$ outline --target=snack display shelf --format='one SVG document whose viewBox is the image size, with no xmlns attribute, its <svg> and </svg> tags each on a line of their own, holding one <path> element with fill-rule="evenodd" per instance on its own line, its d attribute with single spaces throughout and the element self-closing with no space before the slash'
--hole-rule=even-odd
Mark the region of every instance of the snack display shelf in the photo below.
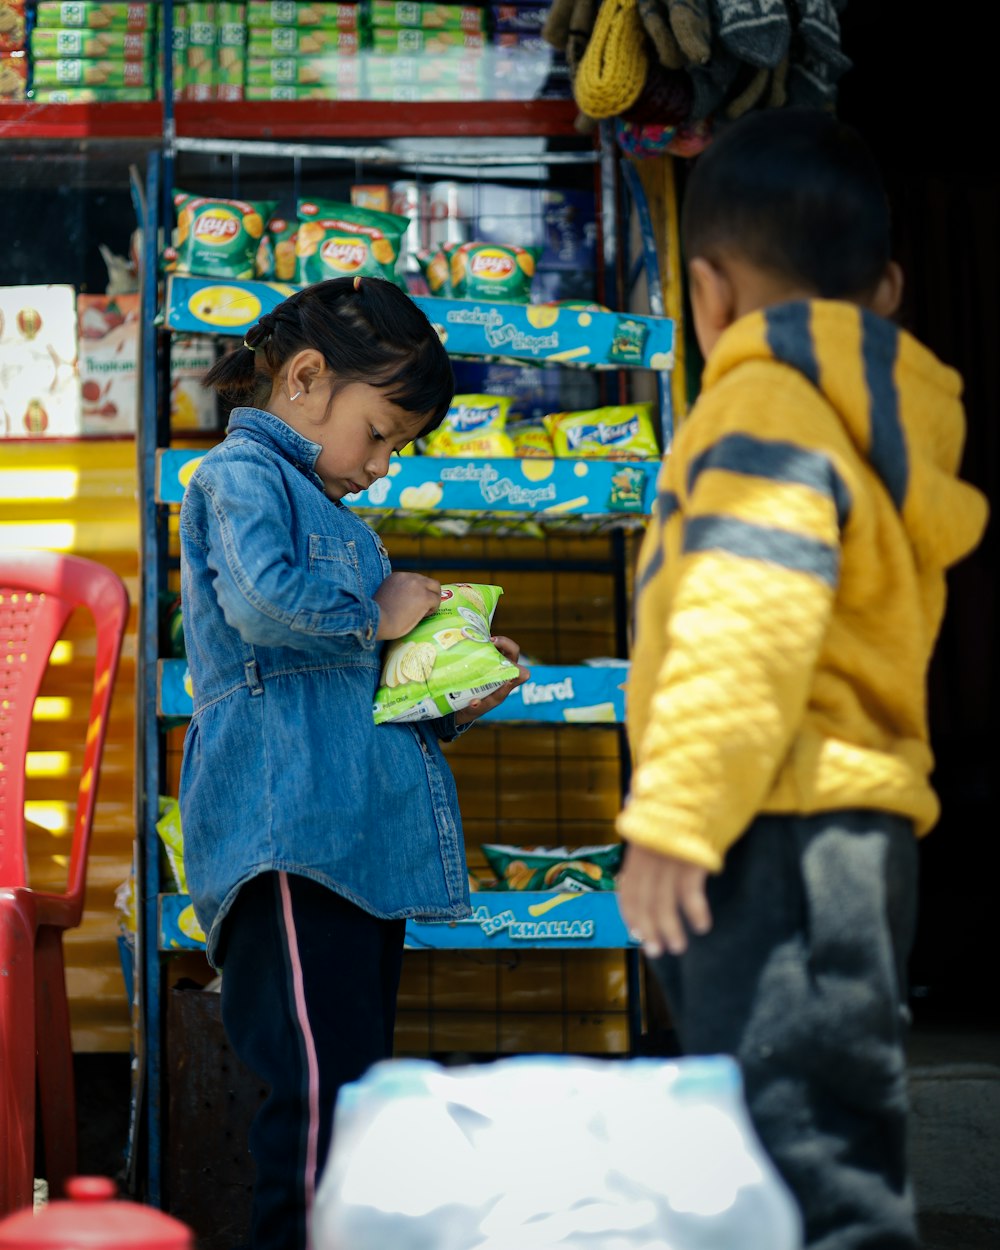
<svg viewBox="0 0 1000 1250">
<path fill-rule="evenodd" d="M 621 724 L 624 720 L 624 689 L 628 665 L 596 665 L 532 666 L 529 680 L 513 692 L 501 706 L 492 710 L 481 719 L 485 722 L 538 722 L 560 724 Z M 157 682 L 157 715 L 164 720 L 181 720 L 190 718 L 193 710 L 190 679 L 185 659 L 166 659 L 158 661 Z"/>
<path fill-rule="evenodd" d="M 590 459 L 506 458 L 450 458 L 414 455 L 392 460 L 387 477 L 377 480 L 365 493 L 345 497 L 345 501 L 362 515 L 374 517 L 398 512 L 407 516 L 464 513 L 527 517 L 539 522 L 559 518 L 597 518 L 625 520 L 649 515 L 660 462 L 652 460 L 630 461 Z M 181 504 L 186 485 L 205 452 L 200 449 L 160 449 L 156 457 L 155 500 L 162 504 Z"/>
<path fill-rule="evenodd" d="M 466 136 L 491 137 L 510 136 L 580 137 L 574 125 L 576 110 L 572 100 L 463 101 L 460 107 L 448 102 L 412 103 L 373 100 L 367 101 L 180 102 L 173 106 L 178 137 L 207 138 L 223 134 L 232 139 L 265 139 L 400 138 Z M 0 103 L 0 138 L 83 139 L 146 138 L 159 144 L 163 130 L 163 107 L 161 101 L 60 104 L 30 101 Z"/>
<path fill-rule="evenodd" d="M 471 897 L 471 914 L 462 920 L 426 922 L 410 920 L 406 924 L 405 947 L 412 950 L 628 949 L 639 946 L 623 924 L 614 891 L 552 891 L 475 891 Z M 197 921 L 188 894 L 166 892 L 158 897 L 160 953 L 204 949 L 205 937 Z"/>
<path fill-rule="evenodd" d="M 666 374 L 674 364 L 674 327 L 671 319 L 590 308 L 451 299 L 414 295 L 414 301 L 435 326 L 450 355 L 510 360 L 596 369 L 643 368 Z M 233 280 L 174 274 L 167 278 L 163 314 L 164 323 L 173 332 L 243 337 L 257 321 L 299 288 L 289 283 Z"/>
</svg>

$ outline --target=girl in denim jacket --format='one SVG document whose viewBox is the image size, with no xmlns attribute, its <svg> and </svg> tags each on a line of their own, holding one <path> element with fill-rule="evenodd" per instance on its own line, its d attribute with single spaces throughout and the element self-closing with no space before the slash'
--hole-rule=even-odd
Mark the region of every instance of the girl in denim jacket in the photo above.
<svg viewBox="0 0 1000 1250">
<path fill-rule="evenodd" d="M 222 969 L 222 1018 L 233 1049 L 270 1089 L 249 1133 L 256 1170 L 252 1217 L 252 1250 L 295 1250 L 306 1245 L 313 1193 L 328 1151 L 336 1092 L 391 1050 L 406 917 L 453 919 L 469 914 L 468 883 L 455 785 L 439 744 L 507 696 L 517 680 L 463 712 L 431 723 L 374 725 L 371 708 L 379 674 L 381 643 L 406 633 L 439 605 L 440 583 L 415 572 L 392 572 L 382 541 L 341 500 L 387 475 L 390 455 L 441 423 L 454 388 L 450 361 L 429 321 L 403 291 L 380 279 L 336 279 L 302 289 L 256 323 L 242 347 L 219 360 L 204 380 L 234 407 L 225 440 L 204 456 L 187 487 L 180 520 L 185 635 L 195 709 L 185 742 L 180 787 L 188 883 L 213 965 Z M 517 644 L 500 637 L 497 647 L 516 663 Z"/>
</svg>

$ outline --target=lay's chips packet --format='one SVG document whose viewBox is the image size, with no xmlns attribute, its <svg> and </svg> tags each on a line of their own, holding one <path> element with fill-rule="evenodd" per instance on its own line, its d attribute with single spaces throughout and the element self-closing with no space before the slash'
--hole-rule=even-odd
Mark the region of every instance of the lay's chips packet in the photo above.
<svg viewBox="0 0 1000 1250">
<path fill-rule="evenodd" d="M 405 636 L 386 645 L 383 660 L 383 670 L 372 708 L 375 723 L 422 721 L 441 718 L 487 696 L 518 675 L 518 666 L 505 658 L 490 640 L 492 618 L 503 589 L 497 586 L 456 583 L 442 586 L 440 607 Z"/>
<path fill-rule="evenodd" d="M 379 277 L 399 283 L 396 270 L 402 239 L 409 224 L 409 218 L 344 202 L 317 199 L 298 201 L 299 222 L 296 241 L 297 281 L 304 284 L 345 276 Z"/>
<path fill-rule="evenodd" d="M 173 199 L 178 221 L 172 242 L 177 255 L 172 267 L 176 273 L 238 280 L 255 278 L 256 258 L 267 220 L 275 207 L 276 201 L 251 201 L 199 196 L 175 189 Z"/>
<path fill-rule="evenodd" d="M 423 439 L 423 453 L 430 456 L 445 457 L 510 457 L 514 455 L 513 445 L 506 431 L 507 415 L 511 401 L 509 397 L 475 394 L 471 395 L 456 395 L 442 424 Z"/>
<path fill-rule="evenodd" d="M 500 302 L 527 303 L 530 297 L 532 281 L 541 249 L 537 247 L 523 248 L 512 244 L 508 245 L 483 242 L 469 242 L 460 244 L 446 244 L 444 248 L 449 260 L 451 295 L 457 299 L 479 299 Z"/>
<path fill-rule="evenodd" d="M 296 243 L 299 224 L 297 218 L 278 213 L 269 218 L 256 255 L 256 275 L 263 280 L 275 280 L 281 282 L 295 282 L 297 268 Z"/>
<path fill-rule="evenodd" d="M 446 298 L 451 296 L 451 285 L 449 260 L 443 249 L 431 249 L 423 248 L 415 253 L 419 268 L 426 282 L 430 296 Z"/>
<path fill-rule="evenodd" d="M 629 460 L 659 457 L 660 453 L 654 424 L 652 403 L 638 403 L 630 405 L 609 406 L 585 411 L 552 413 L 544 416 L 544 424 L 551 435 L 555 456 Z"/>
</svg>

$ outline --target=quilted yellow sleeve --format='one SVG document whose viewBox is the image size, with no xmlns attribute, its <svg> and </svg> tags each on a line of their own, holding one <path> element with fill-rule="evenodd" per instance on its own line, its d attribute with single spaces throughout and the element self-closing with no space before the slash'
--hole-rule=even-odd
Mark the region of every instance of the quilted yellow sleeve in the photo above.
<svg viewBox="0 0 1000 1250">
<path fill-rule="evenodd" d="M 687 447 L 679 478 L 683 527 L 676 568 L 659 573 L 674 580 L 656 665 L 648 673 L 653 685 L 641 740 L 633 745 L 635 765 L 631 795 L 618 822 L 624 839 L 718 871 L 725 853 L 759 811 L 800 722 L 809 697 L 816 662 L 830 618 L 838 577 L 841 528 L 849 505 L 847 490 L 829 456 L 815 447 L 741 429 L 723 414 L 715 421 L 704 412 L 699 441 Z"/>
</svg>

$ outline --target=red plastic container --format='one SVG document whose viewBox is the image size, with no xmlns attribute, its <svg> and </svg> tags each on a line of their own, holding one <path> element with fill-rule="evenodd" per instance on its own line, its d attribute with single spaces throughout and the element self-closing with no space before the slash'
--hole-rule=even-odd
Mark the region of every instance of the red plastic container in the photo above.
<svg viewBox="0 0 1000 1250">
<path fill-rule="evenodd" d="M 67 1200 L 50 1202 L 36 1214 L 29 1209 L 19 1211 L 0 1222 L 0 1250 L 194 1250 L 194 1234 L 190 1228 L 178 1220 L 155 1209 L 118 1198 L 115 1182 L 109 1178 L 81 1176 L 70 1179 L 66 1185 Z"/>
</svg>

